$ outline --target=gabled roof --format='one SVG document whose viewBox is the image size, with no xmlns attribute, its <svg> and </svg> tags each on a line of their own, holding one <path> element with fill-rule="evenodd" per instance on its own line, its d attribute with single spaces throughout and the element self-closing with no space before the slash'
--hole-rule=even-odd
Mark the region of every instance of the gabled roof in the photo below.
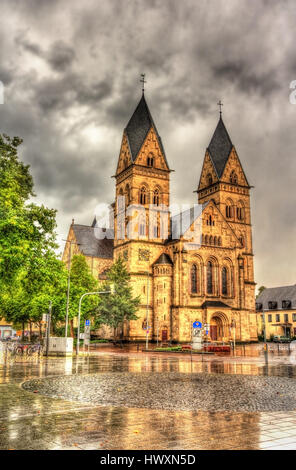
<svg viewBox="0 0 296 470">
<path fill-rule="evenodd" d="M 102 239 L 98 239 L 95 235 L 95 227 L 76 224 L 73 224 L 72 227 L 80 250 L 85 256 L 89 256 L 102 258 L 109 259 L 113 259 L 113 252 L 114 240 L 106 238 Z M 111 237 L 112 233 L 105 233 Z"/>
<path fill-rule="evenodd" d="M 153 264 L 168 264 L 173 265 L 173 263 L 169 255 L 165 253 L 162 253 L 155 263 Z"/>
<path fill-rule="evenodd" d="M 128 140 L 131 153 L 131 158 L 134 163 L 147 135 L 151 128 L 153 128 L 156 134 L 160 148 L 164 156 L 166 162 L 168 166 L 162 142 L 155 125 L 149 109 L 143 94 L 134 112 L 125 129 Z"/>
<path fill-rule="evenodd" d="M 282 301 L 287 300 L 291 300 L 291 309 L 296 309 L 296 284 L 291 286 L 284 286 L 272 288 L 265 288 L 261 294 L 256 298 L 256 303 L 261 303 L 263 306 L 263 310 L 268 309 L 268 302 L 273 301 L 278 302 L 278 309 L 282 309 Z"/>
<path fill-rule="evenodd" d="M 209 153 L 214 166 L 218 177 L 221 178 L 226 164 L 231 151 L 233 147 L 231 140 L 224 124 L 221 116 L 216 128 L 208 148 Z"/>
<path fill-rule="evenodd" d="M 201 306 L 201 308 L 205 309 L 208 308 L 231 308 L 231 307 L 223 302 L 219 301 L 205 301 Z"/>
<path fill-rule="evenodd" d="M 171 217 L 170 224 L 171 222 L 171 236 L 177 234 L 178 238 L 184 235 L 191 226 L 196 219 L 200 216 L 203 211 L 208 205 L 211 201 L 207 201 L 201 209 L 199 205 L 196 205 L 186 210 Z"/>
</svg>

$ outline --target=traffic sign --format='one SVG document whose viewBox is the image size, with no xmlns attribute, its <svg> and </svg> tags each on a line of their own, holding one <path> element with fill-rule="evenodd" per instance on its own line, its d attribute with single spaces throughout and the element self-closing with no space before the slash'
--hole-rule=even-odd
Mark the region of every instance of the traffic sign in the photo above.
<svg viewBox="0 0 296 470">
<path fill-rule="evenodd" d="M 202 328 L 202 323 L 198 321 L 195 321 L 193 324 L 193 328 Z"/>
<path fill-rule="evenodd" d="M 85 326 L 90 326 L 90 320 L 86 320 L 85 322 Z"/>
</svg>

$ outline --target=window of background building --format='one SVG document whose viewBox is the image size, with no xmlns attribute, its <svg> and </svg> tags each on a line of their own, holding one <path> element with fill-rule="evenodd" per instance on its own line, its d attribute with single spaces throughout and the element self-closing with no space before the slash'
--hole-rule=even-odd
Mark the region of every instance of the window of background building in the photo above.
<svg viewBox="0 0 296 470">
<path fill-rule="evenodd" d="M 284 321 L 287 322 L 288 322 L 288 314 L 284 314 Z"/>
<path fill-rule="evenodd" d="M 270 313 L 268 316 L 268 322 L 272 322 L 272 316 Z"/>
<path fill-rule="evenodd" d="M 280 322 L 280 314 L 276 314 L 276 322 Z"/>
<path fill-rule="evenodd" d="M 293 313 L 292 317 L 293 315 L 293 322 L 296 322 L 296 313 Z"/>
</svg>

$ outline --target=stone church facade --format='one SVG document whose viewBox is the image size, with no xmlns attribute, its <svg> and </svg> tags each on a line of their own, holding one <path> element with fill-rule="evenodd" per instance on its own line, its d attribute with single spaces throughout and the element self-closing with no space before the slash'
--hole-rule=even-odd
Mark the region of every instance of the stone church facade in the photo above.
<svg viewBox="0 0 296 470">
<path fill-rule="evenodd" d="M 255 296 L 250 199 L 250 187 L 238 156 L 223 122 L 221 115 L 210 143 L 205 153 L 203 165 L 197 190 L 196 207 L 173 215 L 170 211 L 170 169 L 163 146 L 143 93 L 141 99 L 124 131 L 115 176 L 115 202 L 112 206 L 114 239 L 96 240 L 94 223 L 91 227 L 79 226 L 73 223 L 68 233 L 76 247 L 76 252 L 84 253 L 95 276 L 102 278 L 114 260 L 121 256 L 125 261 L 131 277 L 134 294 L 142 298 L 137 314 L 138 318 L 123 325 L 124 338 L 131 341 L 145 340 L 148 317 L 149 340 L 187 342 L 191 340 L 193 321 L 199 321 L 210 325 L 208 338 L 214 341 L 227 341 L 236 336 L 236 340 L 247 341 L 257 341 L 257 330 L 255 308 Z M 67 242 L 63 257 L 65 263 L 69 256 L 69 244 Z M 83 241 L 78 227 L 85 227 Z"/>
</svg>

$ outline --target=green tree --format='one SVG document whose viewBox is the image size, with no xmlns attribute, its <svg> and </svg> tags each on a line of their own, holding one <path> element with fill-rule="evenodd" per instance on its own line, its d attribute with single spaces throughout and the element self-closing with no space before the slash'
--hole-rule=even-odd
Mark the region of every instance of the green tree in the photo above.
<svg viewBox="0 0 296 470">
<path fill-rule="evenodd" d="M 96 321 L 97 325 L 103 323 L 113 328 L 114 336 L 116 339 L 118 327 L 123 325 L 124 321 L 133 320 L 137 320 L 136 312 L 140 302 L 140 297 L 133 297 L 132 288 L 130 284 L 130 275 L 121 257 L 120 256 L 112 266 L 108 273 L 106 282 L 104 282 L 100 289 L 101 290 L 109 291 L 113 286 L 114 290 L 113 293 L 101 295 L 99 305 L 97 309 L 97 316 Z"/>
<path fill-rule="evenodd" d="M 29 170 L 29 166 L 23 164 L 18 157 L 18 147 L 23 141 L 17 137 L 12 139 L 5 135 L 0 135 L 0 316 L 11 322 L 24 324 L 33 321 L 40 322 L 42 313 L 48 311 L 49 300 L 53 301 L 54 309 L 58 315 L 61 310 L 61 298 L 65 304 L 66 282 L 66 275 L 64 266 L 57 258 L 55 251 L 57 247 L 55 240 L 56 216 L 55 210 L 34 204 L 29 199 L 34 196 L 33 187 L 33 180 Z"/>
<path fill-rule="evenodd" d="M 74 336 L 73 318 L 78 315 L 79 301 L 82 295 L 88 292 L 93 292 L 98 290 L 98 282 L 92 275 L 84 256 L 82 255 L 74 255 L 71 262 L 70 279 L 71 279 L 70 286 L 69 309 L 69 314 L 71 335 Z M 99 296 L 86 296 L 83 300 L 81 308 L 81 321 L 88 317 L 91 317 L 99 303 Z"/>
</svg>

